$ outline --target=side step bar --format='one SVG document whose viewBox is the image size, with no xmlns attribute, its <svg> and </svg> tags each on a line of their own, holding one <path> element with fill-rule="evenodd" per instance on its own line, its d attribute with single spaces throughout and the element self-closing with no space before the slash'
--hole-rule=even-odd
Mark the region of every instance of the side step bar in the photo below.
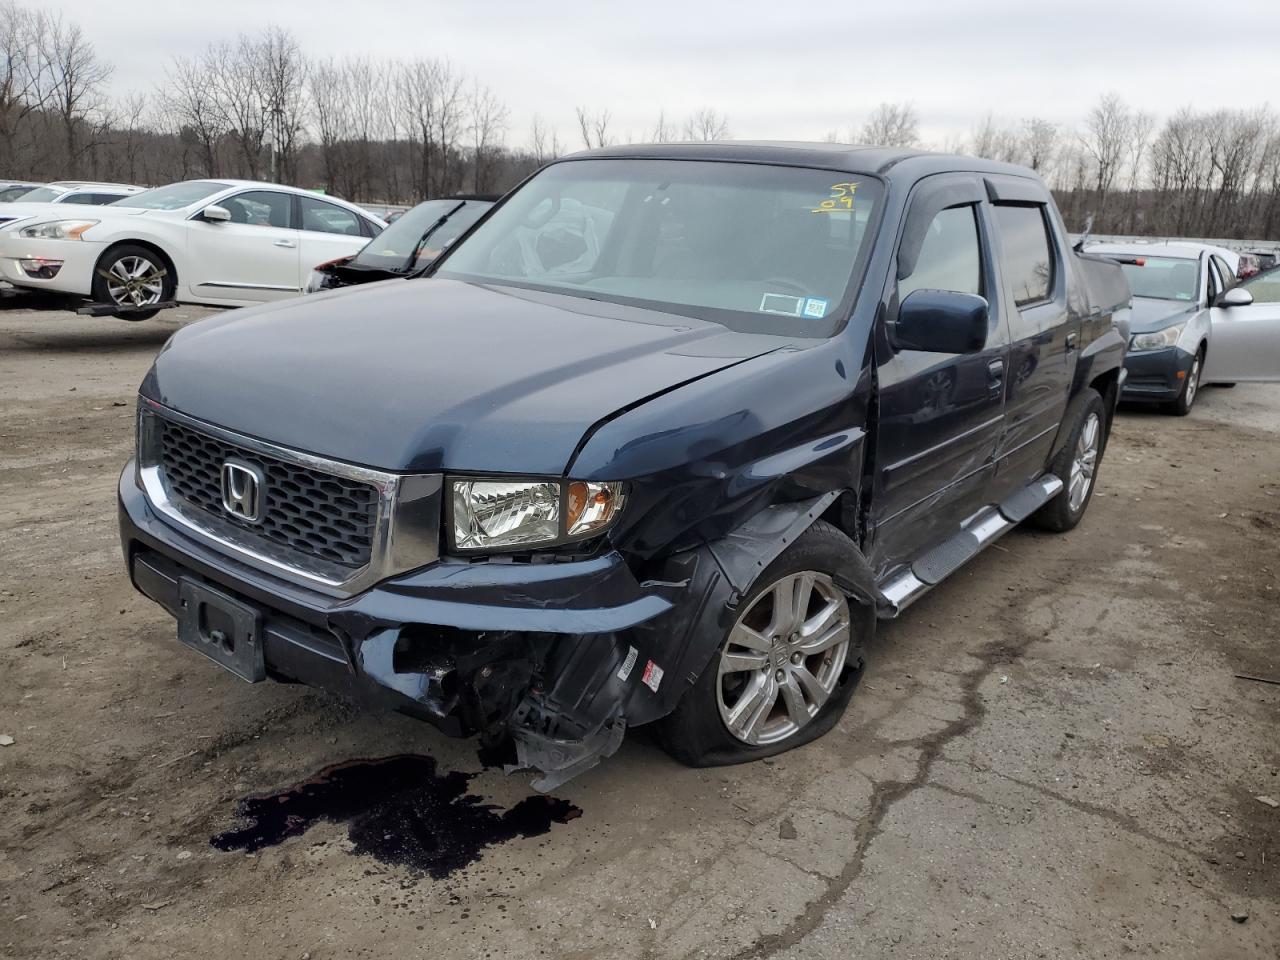
<svg viewBox="0 0 1280 960">
<path fill-rule="evenodd" d="M 981 511 L 965 529 L 929 552 L 916 559 L 907 570 L 896 573 L 879 586 L 891 610 L 890 617 L 897 616 L 913 602 L 948 576 L 983 549 L 1048 502 L 1063 489 L 1063 481 L 1051 473 L 1042 477 L 997 505 Z"/>
</svg>

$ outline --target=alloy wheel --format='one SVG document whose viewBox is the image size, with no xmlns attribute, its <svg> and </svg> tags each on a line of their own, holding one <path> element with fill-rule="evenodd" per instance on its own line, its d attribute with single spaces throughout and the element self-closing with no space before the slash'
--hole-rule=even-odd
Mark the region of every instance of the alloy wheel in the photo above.
<svg viewBox="0 0 1280 960">
<path fill-rule="evenodd" d="M 108 295 L 116 305 L 124 307 L 146 306 L 160 302 L 163 292 L 163 279 L 166 272 L 143 256 L 130 255 L 117 259 L 105 273 Z"/>
<path fill-rule="evenodd" d="M 1198 388 L 1198 381 L 1201 365 L 1200 355 L 1198 353 L 1194 358 L 1190 369 L 1188 373 L 1185 388 L 1185 397 L 1184 401 L 1185 405 L 1188 409 L 1191 407 Z"/>
<path fill-rule="evenodd" d="M 1084 503 L 1091 488 L 1096 470 L 1101 436 L 1101 420 L 1096 412 L 1091 411 L 1082 427 L 1071 466 L 1068 490 L 1068 503 L 1073 512 L 1078 511 Z"/>
<path fill-rule="evenodd" d="M 837 686 L 851 641 L 851 618 L 847 599 L 826 574 L 804 571 L 782 577 L 756 598 L 737 619 L 720 654 L 717 679 L 718 707 L 725 726 L 736 739 L 754 746 L 772 745 L 792 736 L 816 717 Z"/>
</svg>

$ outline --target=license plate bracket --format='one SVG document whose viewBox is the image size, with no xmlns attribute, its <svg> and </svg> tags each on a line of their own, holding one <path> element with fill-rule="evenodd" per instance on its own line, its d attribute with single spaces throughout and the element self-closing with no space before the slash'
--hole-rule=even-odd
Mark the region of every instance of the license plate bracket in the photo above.
<svg viewBox="0 0 1280 960">
<path fill-rule="evenodd" d="M 220 591 L 183 577 L 179 582 L 178 640 L 250 683 L 264 681 L 266 676 L 262 634 L 262 617 L 258 610 Z"/>
</svg>

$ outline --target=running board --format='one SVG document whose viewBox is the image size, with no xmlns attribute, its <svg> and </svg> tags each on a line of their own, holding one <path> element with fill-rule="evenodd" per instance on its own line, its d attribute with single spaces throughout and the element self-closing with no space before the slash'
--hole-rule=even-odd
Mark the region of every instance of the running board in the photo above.
<svg viewBox="0 0 1280 960">
<path fill-rule="evenodd" d="M 892 576 L 879 587 L 888 605 L 890 618 L 896 616 L 917 599 L 952 573 L 986 547 L 1048 502 L 1063 489 L 1063 481 L 1052 473 L 1042 477 L 995 506 L 984 508 L 964 530 L 915 560 L 908 569 Z"/>
</svg>

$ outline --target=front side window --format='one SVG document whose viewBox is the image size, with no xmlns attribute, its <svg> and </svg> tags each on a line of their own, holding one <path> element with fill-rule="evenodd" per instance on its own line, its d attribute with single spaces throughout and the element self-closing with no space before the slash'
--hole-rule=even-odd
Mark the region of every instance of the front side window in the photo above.
<svg viewBox="0 0 1280 960">
<path fill-rule="evenodd" d="M 898 291 L 900 300 L 919 289 L 938 290 L 982 295 L 982 285 L 980 243 L 975 208 L 972 204 L 944 209 L 937 214 L 929 225 L 912 273 L 899 281 Z"/>
<path fill-rule="evenodd" d="M 16 186 L 0 190 L 0 202 L 8 202 L 16 200 L 32 190 L 30 187 L 22 186 Z"/>
<path fill-rule="evenodd" d="M 251 191 L 227 198 L 220 204 L 231 212 L 231 222 L 256 226 L 286 228 L 290 227 L 292 200 L 291 195 L 272 191 Z"/>
<path fill-rule="evenodd" d="M 556 163 L 541 172 L 448 253 L 437 276 L 644 306 L 721 323 L 737 330 L 800 336 L 828 336 L 837 329 L 858 286 L 882 190 L 876 178 L 820 170 L 741 163 L 674 160 L 595 159 Z"/>
<path fill-rule="evenodd" d="M 1011 287 L 1016 305 L 1020 307 L 1048 299 L 1052 290 L 1054 261 L 1043 207 L 1039 205 L 1017 205 L 999 204 L 994 207 L 996 223 L 1001 236 L 1004 268 Z"/>
<path fill-rule="evenodd" d="M 177 210 L 199 202 L 229 188 L 230 184 L 212 181 L 184 181 L 144 191 L 113 201 L 113 205 L 156 210 Z"/>
<path fill-rule="evenodd" d="M 123 195 L 110 193 L 75 193 L 64 196 L 60 202 L 88 205 L 103 205 L 111 203 L 119 199 Z"/>
<path fill-rule="evenodd" d="M 300 197 L 301 214 L 302 220 L 301 229 L 306 231 L 337 234 L 358 237 L 365 235 L 362 229 L 360 218 L 353 212 L 333 204 L 307 197 Z"/>
</svg>

